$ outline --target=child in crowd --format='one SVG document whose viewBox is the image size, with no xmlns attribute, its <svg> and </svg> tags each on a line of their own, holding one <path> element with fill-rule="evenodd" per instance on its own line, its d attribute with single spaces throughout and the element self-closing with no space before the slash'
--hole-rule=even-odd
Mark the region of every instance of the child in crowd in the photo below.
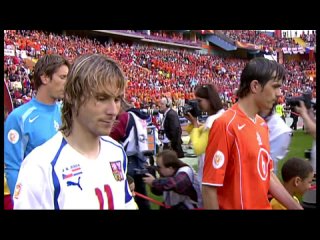
<svg viewBox="0 0 320 240">
<path fill-rule="evenodd" d="M 283 166 L 281 172 L 282 174 L 283 184 L 286 189 L 295 200 L 299 203 L 299 201 L 296 195 L 302 195 L 310 188 L 313 178 L 313 169 L 309 162 L 303 159 L 294 157 L 286 161 Z M 271 202 L 272 209 L 285 210 L 286 208 L 275 199 L 273 198 Z"/>
<path fill-rule="evenodd" d="M 132 177 L 129 175 L 127 175 L 127 179 L 129 186 L 129 188 L 131 192 L 133 197 L 137 196 L 136 195 L 135 192 L 135 183 L 133 177 Z M 139 209 L 137 203 L 136 205 L 136 209 Z"/>
</svg>

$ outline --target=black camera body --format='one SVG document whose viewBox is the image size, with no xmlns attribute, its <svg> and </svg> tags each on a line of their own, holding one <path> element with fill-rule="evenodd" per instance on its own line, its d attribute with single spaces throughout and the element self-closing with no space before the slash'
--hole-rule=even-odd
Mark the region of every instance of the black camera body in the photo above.
<svg viewBox="0 0 320 240">
<path fill-rule="evenodd" d="M 147 168 L 141 169 L 136 169 L 138 168 L 134 169 L 134 173 L 137 175 L 146 175 L 144 174 L 149 173 Z"/>
<path fill-rule="evenodd" d="M 296 97 L 291 97 L 286 99 L 286 104 L 290 106 L 291 107 L 300 106 L 300 102 L 298 101 L 303 101 L 307 109 L 310 109 L 313 104 L 312 99 L 311 93 L 305 93 L 300 96 Z"/>
<path fill-rule="evenodd" d="M 156 167 L 154 166 L 148 166 L 145 168 L 141 169 L 135 168 L 134 171 L 135 175 L 139 175 L 143 177 L 145 177 L 147 173 L 148 173 L 155 177 L 156 179 Z"/>
<path fill-rule="evenodd" d="M 159 110 L 157 109 L 153 109 L 152 114 L 154 116 L 158 116 L 159 112 Z"/>
<path fill-rule="evenodd" d="M 187 104 L 185 104 L 182 108 L 182 112 L 185 116 L 188 112 L 189 113 L 194 117 L 197 117 L 201 115 L 201 109 L 199 107 L 198 100 L 192 99 L 194 100 L 189 100 Z"/>
</svg>

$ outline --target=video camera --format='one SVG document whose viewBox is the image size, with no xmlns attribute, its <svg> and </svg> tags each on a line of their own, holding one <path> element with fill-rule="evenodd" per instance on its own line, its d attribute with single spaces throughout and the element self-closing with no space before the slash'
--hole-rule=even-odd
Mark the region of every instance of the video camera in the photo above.
<svg viewBox="0 0 320 240">
<path fill-rule="evenodd" d="M 156 179 L 156 166 L 147 166 L 147 167 L 142 169 L 136 168 L 134 170 L 135 175 L 139 175 L 141 176 L 142 174 L 142 177 L 145 177 L 147 173 L 148 173 L 155 177 Z"/>
<path fill-rule="evenodd" d="M 185 115 L 188 113 L 190 113 L 193 117 L 197 117 L 201 115 L 201 111 L 199 107 L 198 100 L 194 99 L 193 100 L 189 100 L 187 104 L 185 104 L 182 108 L 181 106 L 181 110 L 184 116 Z"/>
<path fill-rule="evenodd" d="M 286 100 L 286 105 L 290 106 L 291 107 L 300 106 L 300 102 L 298 101 L 303 101 L 307 109 L 311 109 L 309 108 L 314 107 L 315 103 L 312 101 L 312 97 L 311 93 L 303 93 L 301 96 L 288 98 Z"/>
<path fill-rule="evenodd" d="M 152 115 L 154 116 L 158 116 L 159 112 L 159 110 L 157 109 L 153 109 Z"/>
</svg>

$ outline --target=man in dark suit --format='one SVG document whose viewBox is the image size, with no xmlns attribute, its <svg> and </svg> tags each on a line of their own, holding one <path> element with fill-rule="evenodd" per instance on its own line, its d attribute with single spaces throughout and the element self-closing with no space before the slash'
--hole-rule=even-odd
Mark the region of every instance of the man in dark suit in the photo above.
<svg viewBox="0 0 320 240">
<path fill-rule="evenodd" d="M 163 97 L 160 101 L 160 112 L 163 113 L 163 117 L 160 128 L 159 134 L 159 138 L 163 143 L 163 149 L 170 149 L 174 150 L 177 154 L 179 158 L 183 158 L 184 157 L 184 153 L 182 149 L 182 141 L 181 137 L 182 133 L 182 130 L 177 112 L 171 108 L 172 106 L 172 100 L 165 97 Z"/>
</svg>

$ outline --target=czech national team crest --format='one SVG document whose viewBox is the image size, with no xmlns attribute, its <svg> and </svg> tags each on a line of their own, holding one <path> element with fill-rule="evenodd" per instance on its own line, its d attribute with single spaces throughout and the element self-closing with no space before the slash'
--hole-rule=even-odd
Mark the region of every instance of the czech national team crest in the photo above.
<svg viewBox="0 0 320 240">
<path fill-rule="evenodd" d="M 116 161 L 114 162 L 110 162 L 110 164 L 112 171 L 114 177 L 116 181 L 120 181 L 124 180 L 123 172 L 121 166 L 121 161 Z"/>
</svg>

